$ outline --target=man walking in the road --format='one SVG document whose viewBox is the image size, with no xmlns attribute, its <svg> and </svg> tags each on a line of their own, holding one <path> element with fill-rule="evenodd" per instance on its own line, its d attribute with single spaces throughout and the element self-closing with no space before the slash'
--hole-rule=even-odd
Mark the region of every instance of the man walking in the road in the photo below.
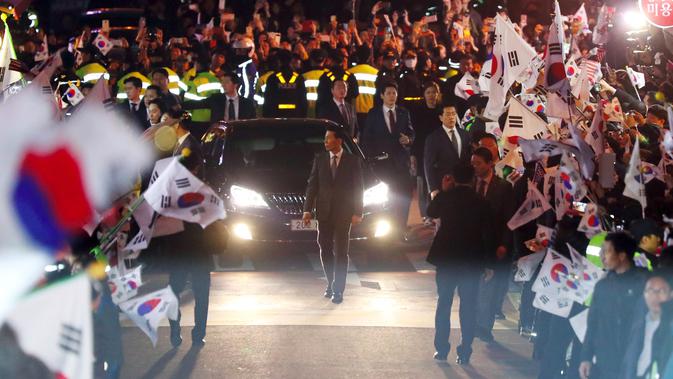
<svg viewBox="0 0 673 379">
<path fill-rule="evenodd" d="M 434 239 L 427 258 L 428 262 L 436 266 L 436 279 L 438 298 L 435 320 L 435 334 L 434 343 L 436 350 L 434 358 L 440 361 L 445 361 L 450 350 L 449 338 L 451 329 L 450 320 L 454 292 L 457 287 L 460 300 L 460 308 L 459 312 L 462 340 L 457 349 L 457 364 L 468 364 L 472 353 L 471 345 L 474 338 L 477 319 L 477 301 L 479 282 L 484 270 L 484 265 L 488 258 L 486 252 L 493 248 L 490 233 L 493 229 L 490 224 L 491 216 L 488 203 L 471 188 L 475 173 L 470 165 L 458 164 L 454 168 L 451 176 L 445 176 L 441 183 L 442 192 L 437 194 L 428 207 L 428 216 L 440 219 L 440 228 Z M 493 269 L 486 269 L 486 280 L 490 280 L 493 274 Z"/>
<path fill-rule="evenodd" d="M 360 162 L 358 157 L 345 151 L 343 146 L 344 131 L 334 128 L 328 128 L 324 142 L 327 152 L 316 155 L 308 182 L 304 207 L 303 219 L 305 226 L 310 223 L 312 216 L 311 212 L 315 209 L 318 222 L 318 241 L 324 272 L 327 279 L 327 286 L 324 296 L 331 299 L 334 304 L 342 303 L 347 273 L 350 232 L 351 224 L 358 224 L 362 221 L 363 207 L 363 180 Z"/>
</svg>

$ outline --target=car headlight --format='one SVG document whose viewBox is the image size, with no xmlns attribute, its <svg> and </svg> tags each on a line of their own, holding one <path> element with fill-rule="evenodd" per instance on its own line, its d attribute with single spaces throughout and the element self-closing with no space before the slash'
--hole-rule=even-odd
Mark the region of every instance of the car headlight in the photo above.
<svg viewBox="0 0 673 379">
<path fill-rule="evenodd" d="M 363 204 L 365 207 L 373 205 L 379 205 L 388 202 L 388 196 L 389 188 L 387 184 L 383 182 L 381 182 L 376 185 L 364 191 L 363 200 Z"/>
<path fill-rule="evenodd" d="M 242 187 L 235 185 L 233 185 L 230 190 L 231 195 L 232 199 L 234 205 L 238 207 L 259 208 L 269 209 L 268 205 L 262 196 L 262 195 L 255 191 Z"/>
</svg>

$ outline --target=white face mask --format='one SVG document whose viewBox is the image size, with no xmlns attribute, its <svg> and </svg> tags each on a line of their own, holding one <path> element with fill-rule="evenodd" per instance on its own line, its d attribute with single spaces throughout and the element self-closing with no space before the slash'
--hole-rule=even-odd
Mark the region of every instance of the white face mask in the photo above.
<svg viewBox="0 0 673 379">
<path fill-rule="evenodd" d="M 405 59 L 404 62 L 405 66 L 410 69 L 415 69 L 417 63 L 417 59 L 415 58 L 411 59 Z"/>
</svg>

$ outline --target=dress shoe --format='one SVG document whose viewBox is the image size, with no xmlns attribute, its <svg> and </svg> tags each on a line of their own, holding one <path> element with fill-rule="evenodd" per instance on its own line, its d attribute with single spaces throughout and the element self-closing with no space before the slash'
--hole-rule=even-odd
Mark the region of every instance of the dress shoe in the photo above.
<svg viewBox="0 0 673 379">
<path fill-rule="evenodd" d="M 171 345 L 175 348 L 176 348 L 181 345 L 182 341 L 182 338 L 180 334 L 180 329 L 178 328 L 171 328 L 170 339 Z"/>
<path fill-rule="evenodd" d="M 330 299 L 328 298 L 332 298 L 333 294 L 334 294 L 332 290 L 328 288 L 329 289 L 326 289 L 324 293 L 324 297 Z"/>
<path fill-rule="evenodd" d="M 446 361 L 447 359 L 448 354 L 444 354 L 437 352 L 435 352 L 433 356 L 433 359 L 439 361 Z"/>
<path fill-rule="evenodd" d="M 332 303 L 337 304 L 341 304 L 343 301 L 343 295 L 344 294 L 335 292 L 332 297 Z"/>
<path fill-rule="evenodd" d="M 204 346 L 206 342 L 206 340 L 202 338 L 200 339 L 193 339 L 192 342 L 192 347 L 196 347 L 199 348 Z"/>
<path fill-rule="evenodd" d="M 472 349 L 470 348 L 464 348 L 460 345 L 457 349 L 457 354 L 456 363 L 460 365 L 465 365 L 469 364 L 470 358 L 472 353 Z"/>
</svg>

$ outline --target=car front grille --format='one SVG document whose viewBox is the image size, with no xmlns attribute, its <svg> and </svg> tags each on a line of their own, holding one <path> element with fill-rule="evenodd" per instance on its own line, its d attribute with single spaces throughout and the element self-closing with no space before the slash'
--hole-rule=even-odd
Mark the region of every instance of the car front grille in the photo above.
<svg viewBox="0 0 673 379">
<path fill-rule="evenodd" d="M 303 215 L 303 206 L 305 199 L 305 194 L 289 193 L 277 193 L 275 194 L 267 194 L 269 200 L 272 205 L 277 207 L 281 212 L 287 215 Z"/>
</svg>

